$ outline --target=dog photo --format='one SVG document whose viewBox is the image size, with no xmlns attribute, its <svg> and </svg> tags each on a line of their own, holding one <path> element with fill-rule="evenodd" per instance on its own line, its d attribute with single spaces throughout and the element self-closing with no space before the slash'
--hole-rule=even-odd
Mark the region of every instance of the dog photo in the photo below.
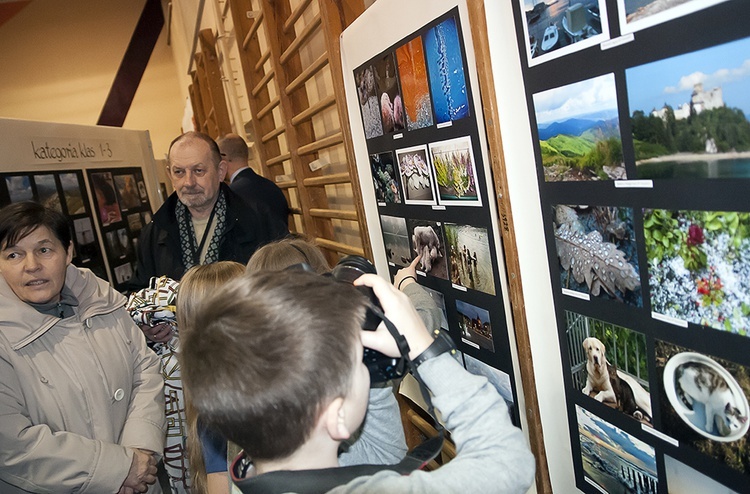
<svg viewBox="0 0 750 494">
<path fill-rule="evenodd" d="M 410 261 L 419 255 L 422 255 L 417 269 L 426 274 L 447 280 L 448 276 L 446 248 L 442 223 L 438 222 L 425 220 L 407 219 L 407 230 L 410 236 L 412 253 Z"/>
<path fill-rule="evenodd" d="M 655 449 L 651 446 L 576 404 L 576 409 L 583 470 L 587 482 L 595 486 L 600 492 L 613 493 L 659 493 Z"/>
<path fill-rule="evenodd" d="M 410 261 L 413 257 L 410 250 L 409 237 L 405 218 L 384 215 L 380 215 L 381 225 L 387 260 L 389 264 L 401 267 L 405 267 L 409 265 Z"/>
<path fill-rule="evenodd" d="M 566 310 L 566 331 L 574 386 L 584 394 L 646 425 L 653 426 L 646 341 L 645 335 L 627 328 Z"/>
<path fill-rule="evenodd" d="M 659 384 L 659 395 L 662 432 L 678 441 L 681 447 L 686 445 L 745 475 L 750 471 L 750 446 L 748 442 L 748 397 L 750 393 L 750 368 L 721 358 L 696 352 L 691 349 L 658 339 L 655 343 L 656 380 Z M 703 465 L 691 465 L 699 469 Z"/>
<path fill-rule="evenodd" d="M 459 329 L 461 333 L 461 340 L 466 344 L 478 349 L 482 348 L 494 353 L 495 349 L 492 328 L 489 311 L 457 299 L 455 302 L 457 311 L 459 318 Z"/>
</svg>

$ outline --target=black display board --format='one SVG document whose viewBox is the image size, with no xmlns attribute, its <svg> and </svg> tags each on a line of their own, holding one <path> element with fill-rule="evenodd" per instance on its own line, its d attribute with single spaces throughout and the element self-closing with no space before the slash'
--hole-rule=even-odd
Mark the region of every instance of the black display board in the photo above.
<svg viewBox="0 0 750 494">
<path fill-rule="evenodd" d="M 356 85 L 360 119 L 353 121 L 354 131 L 364 134 L 371 173 L 359 173 L 373 178 L 362 187 L 374 189 L 385 254 L 391 276 L 421 255 L 417 268 L 418 280 L 443 311 L 443 329 L 448 331 L 463 354 L 464 365 L 472 372 L 486 375 L 509 404 L 514 423 L 520 424 L 512 357 L 499 266 L 502 259 L 491 211 L 494 198 L 492 183 L 488 183 L 482 150 L 484 135 L 480 135 L 477 120 L 483 118 L 475 104 L 470 80 L 476 69 L 468 66 L 462 21 L 458 8 L 453 8 L 383 50 L 374 47 L 372 58 L 356 66 L 351 75 Z M 343 41 L 342 53 L 348 49 Z"/>
<path fill-rule="evenodd" d="M 151 208 L 141 168 L 137 167 L 87 169 L 88 179 L 92 189 L 97 210 L 96 217 L 103 238 L 113 286 L 118 290 L 122 290 L 126 282 L 132 278 L 137 262 L 137 243 L 142 228 L 151 221 Z"/>
<path fill-rule="evenodd" d="M 512 0 L 533 137 L 562 360 L 572 452 L 578 488 L 586 492 L 716 492 L 727 488 L 744 493 L 750 484 L 750 447 L 748 440 L 750 384 L 750 66 L 750 1 L 592 0 L 568 1 Z"/>
<path fill-rule="evenodd" d="M 88 193 L 84 184 L 82 170 L 65 171 L 17 172 L 0 174 L 0 207 L 12 203 L 30 200 L 35 201 L 60 212 L 69 218 L 73 232 L 74 256 L 72 262 L 76 266 L 90 269 L 99 277 L 107 279 L 106 272 L 98 235 L 93 223 Z"/>
</svg>

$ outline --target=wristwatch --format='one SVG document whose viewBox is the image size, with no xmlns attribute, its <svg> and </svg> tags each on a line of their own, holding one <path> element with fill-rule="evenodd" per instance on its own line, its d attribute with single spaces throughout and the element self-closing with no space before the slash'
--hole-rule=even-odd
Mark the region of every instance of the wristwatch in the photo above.
<svg viewBox="0 0 750 494">
<path fill-rule="evenodd" d="M 435 340 L 431 343 L 429 347 L 412 360 L 412 368 L 416 369 L 420 365 L 427 360 L 447 352 L 454 356 L 457 351 L 454 343 L 451 337 L 445 332 L 439 330 L 439 329 L 434 331 Z"/>
</svg>

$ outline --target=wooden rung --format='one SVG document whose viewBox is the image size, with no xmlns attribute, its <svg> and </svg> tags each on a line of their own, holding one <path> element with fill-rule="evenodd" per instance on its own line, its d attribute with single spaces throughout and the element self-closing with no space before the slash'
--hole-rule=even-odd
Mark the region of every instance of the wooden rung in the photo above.
<svg viewBox="0 0 750 494">
<path fill-rule="evenodd" d="M 258 111 L 256 118 L 260 119 L 264 117 L 276 107 L 280 104 L 280 99 L 281 98 L 277 97 L 272 100 L 264 107 Z"/>
<path fill-rule="evenodd" d="M 319 101 L 319 102 L 293 117 L 291 121 L 294 126 L 295 126 L 311 118 L 315 115 L 334 104 L 336 103 L 335 95 L 331 95 L 327 97 Z"/>
<path fill-rule="evenodd" d="M 345 183 L 350 183 L 351 179 L 349 173 L 345 172 L 335 174 L 325 175 L 317 177 L 305 178 L 303 181 L 303 185 L 308 187 L 315 186 L 321 186 L 338 184 Z"/>
<path fill-rule="evenodd" d="M 298 187 L 296 181 L 291 180 L 293 181 L 285 181 L 275 182 L 276 185 L 281 189 L 287 189 L 294 188 Z"/>
<path fill-rule="evenodd" d="M 283 31 L 286 35 L 289 31 L 297 20 L 301 17 L 305 10 L 310 4 L 312 0 L 303 0 L 295 9 L 289 17 L 285 22 L 283 26 Z"/>
<path fill-rule="evenodd" d="M 321 24 L 321 16 L 319 12 L 311 21 L 309 24 L 305 26 L 299 34 L 289 46 L 281 55 L 279 59 L 280 63 L 283 65 L 292 57 Z"/>
<path fill-rule="evenodd" d="M 300 87 L 324 66 L 329 62 L 328 53 L 325 52 L 294 79 L 285 89 L 285 93 L 289 95 Z"/>
<path fill-rule="evenodd" d="M 305 145 L 298 148 L 298 154 L 302 156 L 313 153 L 321 149 L 327 148 L 343 142 L 343 136 L 341 132 L 336 132 L 338 133 L 332 135 Z"/>
<path fill-rule="evenodd" d="M 254 67 L 255 71 L 259 71 L 270 57 L 271 52 L 268 50 L 264 52 L 256 63 Z"/>
<path fill-rule="evenodd" d="M 269 132 L 263 136 L 262 136 L 261 140 L 264 144 L 283 133 L 286 131 L 286 126 L 283 125 Z"/>
<path fill-rule="evenodd" d="M 251 92 L 254 97 L 258 95 L 263 88 L 267 85 L 270 80 L 274 75 L 274 70 L 272 69 L 264 75 L 264 76 L 252 90 Z"/>
<path fill-rule="evenodd" d="M 253 23 L 247 33 L 243 39 L 242 47 L 243 51 L 247 50 L 250 43 L 251 38 L 255 35 L 259 28 L 262 23 L 265 14 L 261 11 L 259 15 L 255 19 Z"/>
<path fill-rule="evenodd" d="M 319 246 L 340 253 L 354 255 L 364 256 L 364 252 L 363 249 L 355 247 L 338 242 L 333 241 L 325 238 L 317 237 L 314 242 Z"/>
<path fill-rule="evenodd" d="M 290 159 L 291 155 L 290 153 L 286 153 L 275 157 L 268 160 L 267 160 L 266 166 L 271 166 L 276 164 L 281 163 Z"/>
<path fill-rule="evenodd" d="M 290 214 L 297 215 L 302 215 L 302 209 L 300 208 L 294 208 L 290 207 L 289 210 Z"/>
<path fill-rule="evenodd" d="M 358 216 L 355 210 L 345 210 L 327 209 L 311 208 L 309 211 L 311 216 L 321 218 L 329 218 L 353 221 L 357 221 Z"/>
</svg>

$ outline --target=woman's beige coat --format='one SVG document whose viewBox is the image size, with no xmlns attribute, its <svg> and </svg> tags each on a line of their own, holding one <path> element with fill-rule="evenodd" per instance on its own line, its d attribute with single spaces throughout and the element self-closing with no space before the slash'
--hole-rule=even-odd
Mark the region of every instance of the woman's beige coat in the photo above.
<svg viewBox="0 0 750 494">
<path fill-rule="evenodd" d="M 146 345 L 143 335 L 124 311 L 125 297 L 113 290 L 108 283 L 95 277 L 90 271 L 71 266 L 67 268 L 64 291 L 73 294 L 78 301 L 74 316 L 64 319 L 42 314 L 16 297 L 0 276 L 0 493 L 47 492 L 116 493 L 127 475 L 132 461 L 132 448 L 142 448 L 162 454 L 166 427 L 162 378 L 159 359 Z M 160 492 L 158 485 L 150 487 L 149 492 Z"/>
</svg>

